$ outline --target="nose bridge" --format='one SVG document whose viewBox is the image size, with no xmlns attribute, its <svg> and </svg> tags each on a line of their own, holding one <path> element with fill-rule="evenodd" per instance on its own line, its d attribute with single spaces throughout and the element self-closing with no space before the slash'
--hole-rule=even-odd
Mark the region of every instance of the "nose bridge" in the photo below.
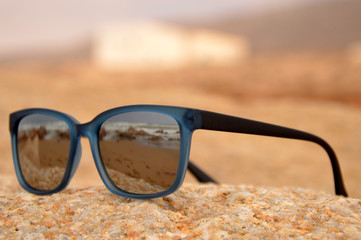
<svg viewBox="0 0 361 240">
<path fill-rule="evenodd" d="M 76 127 L 78 127 L 78 134 L 81 136 L 87 137 L 87 138 L 91 139 L 92 135 L 93 135 L 92 133 L 94 132 L 93 127 L 90 123 L 89 121 L 88 123 L 80 124 Z"/>
</svg>

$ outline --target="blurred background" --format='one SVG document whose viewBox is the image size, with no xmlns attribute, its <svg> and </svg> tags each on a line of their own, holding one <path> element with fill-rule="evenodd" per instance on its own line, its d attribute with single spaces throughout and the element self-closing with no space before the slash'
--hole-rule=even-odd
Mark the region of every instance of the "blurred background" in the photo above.
<svg viewBox="0 0 361 240">
<path fill-rule="evenodd" d="M 209 0 L 190 1 L 156 0 L 152 1 L 140 0 L 131 1 L 114 0 L 38 1 L 2 0 L 0 6 L 0 148 L 2 154 L 0 176 L 16 182 L 12 162 L 10 140 L 8 129 L 8 115 L 15 110 L 32 107 L 44 107 L 66 112 L 82 122 L 88 122 L 99 113 L 113 107 L 135 104 L 161 104 L 199 108 L 286 126 L 312 132 L 329 142 L 338 156 L 346 186 L 351 196 L 361 198 L 361 74 L 361 0 L 279 0 L 271 1 L 261 0 L 249 1 L 229 0 L 225 1 Z M 196 131 L 192 141 L 191 160 L 221 183 L 234 184 L 252 184 L 258 186 L 289 186 L 309 188 L 334 193 L 333 181 L 330 162 L 325 152 L 317 145 L 301 141 L 205 131 Z M 94 165 L 87 140 L 82 140 L 83 158 L 72 183 L 84 186 L 102 184 Z M 190 173 L 185 181 L 195 182 Z"/>
</svg>

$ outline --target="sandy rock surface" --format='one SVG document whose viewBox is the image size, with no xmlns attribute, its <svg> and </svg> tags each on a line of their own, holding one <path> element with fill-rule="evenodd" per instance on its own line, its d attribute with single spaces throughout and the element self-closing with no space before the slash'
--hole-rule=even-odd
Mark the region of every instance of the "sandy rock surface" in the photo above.
<svg viewBox="0 0 361 240">
<path fill-rule="evenodd" d="M 139 239 L 154 239 L 164 238 L 173 239 L 237 239 L 241 238 L 252 239 L 282 239 L 286 238 L 309 239 L 361 239 L 361 203 L 360 199 L 346 198 L 319 192 L 297 188 L 266 188 L 249 186 L 184 184 L 182 188 L 174 194 L 162 198 L 150 200 L 133 200 L 119 197 L 109 192 L 104 186 L 86 187 L 72 187 L 60 193 L 49 196 L 36 196 L 26 192 L 3 178 L 0 193 L 0 239 L 105 239 L 124 238 Z"/>
</svg>

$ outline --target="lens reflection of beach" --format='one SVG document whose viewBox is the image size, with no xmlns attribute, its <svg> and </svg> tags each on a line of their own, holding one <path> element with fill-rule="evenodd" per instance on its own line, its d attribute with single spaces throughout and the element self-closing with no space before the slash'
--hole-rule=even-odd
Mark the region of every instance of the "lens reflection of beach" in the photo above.
<svg viewBox="0 0 361 240">
<path fill-rule="evenodd" d="M 179 148 L 176 149 L 157 147 L 141 144 L 133 138 L 114 141 L 112 140 L 104 140 L 100 141 L 100 148 L 105 167 L 112 180 L 119 188 L 132 193 L 145 193 L 149 194 L 163 191 L 169 188 L 173 183 L 175 179 L 177 171 L 179 156 Z M 148 141 L 157 141 L 151 138 Z M 159 138 L 158 141 L 163 141 Z"/>
<path fill-rule="evenodd" d="M 70 144 L 70 140 L 68 134 L 65 132 L 59 132 L 54 140 L 47 138 L 47 133 L 46 128 L 42 127 L 38 129 L 34 128 L 28 131 L 19 132 L 18 137 L 18 152 L 21 169 L 27 183 L 32 187 L 39 190 L 49 190 L 53 189 L 59 185 L 63 177 L 67 163 Z"/>
</svg>

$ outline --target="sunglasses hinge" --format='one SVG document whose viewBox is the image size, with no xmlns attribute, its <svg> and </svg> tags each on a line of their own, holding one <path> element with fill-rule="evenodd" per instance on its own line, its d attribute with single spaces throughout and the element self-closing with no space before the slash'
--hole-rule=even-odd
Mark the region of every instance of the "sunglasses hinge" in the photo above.
<svg viewBox="0 0 361 240">
<path fill-rule="evenodd" d="M 186 126 L 193 131 L 193 130 L 200 129 L 202 126 L 202 111 L 194 109 L 190 110 L 185 114 Z"/>
</svg>

